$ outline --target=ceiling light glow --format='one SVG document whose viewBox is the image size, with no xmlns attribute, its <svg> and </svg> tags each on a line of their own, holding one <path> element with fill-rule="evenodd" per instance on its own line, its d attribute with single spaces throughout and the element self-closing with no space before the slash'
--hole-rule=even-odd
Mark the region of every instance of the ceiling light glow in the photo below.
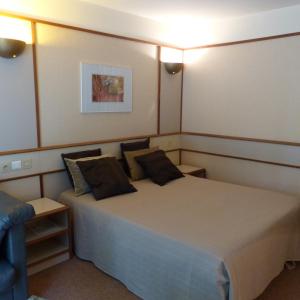
<svg viewBox="0 0 300 300">
<path fill-rule="evenodd" d="M 4 16 L 0 16 L 0 38 L 14 39 L 23 41 L 28 44 L 31 44 L 32 42 L 31 26 L 31 22 L 14 18 L 12 18 Z"/>
<path fill-rule="evenodd" d="M 161 62 L 179 63 L 182 63 L 183 61 L 183 51 L 178 49 L 172 48 L 162 47 L 161 50 L 161 54 L 160 58 Z"/>
</svg>

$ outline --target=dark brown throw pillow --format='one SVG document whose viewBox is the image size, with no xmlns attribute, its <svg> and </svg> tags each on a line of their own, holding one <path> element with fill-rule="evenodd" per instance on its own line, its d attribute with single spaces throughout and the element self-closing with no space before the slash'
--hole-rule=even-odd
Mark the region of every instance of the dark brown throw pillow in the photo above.
<svg viewBox="0 0 300 300">
<path fill-rule="evenodd" d="M 109 197 L 121 194 L 129 193 L 137 191 L 133 185 L 129 182 L 128 178 L 117 160 L 113 157 L 104 158 L 88 161 L 78 161 L 77 164 L 81 171 L 84 178 L 89 185 L 96 200 L 100 200 Z"/>
<path fill-rule="evenodd" d="M 141 156 L 135 157 L 135 160 L 140 164 L 144 171 L 153 182 L 161 186 L 175 179 L 180 178 L 185 176 L 182 173 L 170 160 L 162 150 L 160 150 Z"/>
<path fill-rule="evenodd" d="M 124 152 L 129 151 L 134 151 L 149 148 L 150 142 L 150 138 L 148 138 L 146 139 L 141 141 L 126 143 L 122 143 L 120 144 L 122 160 L 123 160 L 124 169 L 127 175 L 130 176 L 130 173 L 128 165 L 125 157 Z"/>
<path fill-rule="evenodd" d="M 99 148 L 100 149 L 85 150 L 85 151 L 66 153 L 62 153 L 61 156 L 63 160 L 64 165 L 66 169 L 68 176 L 72 186 L 74 187 L 72 176 L 66 163 L 64 159 L 64 158 L 73 159 L 85 158 L 86 157 L 100 156 L 102 153 L 101 149 Z"/>
</svg>

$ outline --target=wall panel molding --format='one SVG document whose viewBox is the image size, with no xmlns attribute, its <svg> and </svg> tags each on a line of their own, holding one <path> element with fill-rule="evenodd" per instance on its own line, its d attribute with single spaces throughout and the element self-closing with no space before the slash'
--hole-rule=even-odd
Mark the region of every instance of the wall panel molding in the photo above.
<svg viewBox="0 0 300 300">
<path fill-rule="evenodd" d="M 32 37 L 32 45 L 33 65 L 34 80 L 35 96 L 35 110 L 36 116 L 37 146 L 41 148 L 41 127 L 40 112 L 39 93 L 38 76 L 37 55 L 37 51 L 36 46 L 37 42 L 36 27 L 36 22 L 31 21 Z"/>
<path fill-rule="evenodd" d="M 159 46 L 157 46 L 157 50 L 158 66 L 158 81 L 157 98 L 157 135 L 161 134 L 160 133 L 160 121 L 161 103 L 161 64 L 160 60 L 161 52 L 161 47 Z"/>
<path fill-rule="evenodd" d="M 66 171 L 66 169 L 62 168 L 64 169 L 56 169 L 43 172 L 41 172 L 33 173 L 21 176 L 10 177 L 2 179 L 0 179 L 0 183 L 7 182 L 11 181 L 24 179 L 34 177 L 40 177 L 40 179 L 44 177 L 42 176 L 58 173 L 62 173 Z M 165 150 L 166 153 L 178 152 L 182 149 L 178 148 L 174 148 L 176 149 Z M 40 184 L 41 194 L 43 194 L 43 183 L 41 179 Z"/>
<path fill-rule="evenodd" d="M 128 141 L 148 138 L 162 137 L 167 136 L 178 135 L 181 133 L 179 132 L 174 132 L 170 133 L 158 134 L 135 136 L 129 137 L 123 137 L 111 139 L 107 139 L 91 141 L 87 141 L 83 142 L 66 144 L 53 145 L 49 146 L 33 148 L 25 149 L 14 150 L 4 151 L 0 151 L 0 156 L 9 155 L 21 154 L 26 153 L 39 152 L 43 151 L 59 149 L 76 147 L 81 146 L 85 146 L 103 144 L 107 144 L 111 143 Z"/>
<path fill-rule="evenodd" d="M 229 158 L 242 160 L 260 163 L 274 165 L 278 166 L 291 168 L 300 169 L 300 165 L 288 164 L 270 161 L 261 160 L 257 159 L 249 158 L 240 156 L 236 156 L 218 153 L 212 152 L 208 152 L 199 150 L 189 149 L 185 149 L 181 148 L 181 151 L 186 152 L 196 153 L 214 156 Z"/>
<path fill-rule="evenodd" d="M 284 141 L 274 140 L 262 139 L 245 137 L 231 136 L 225 135 L 211 134 L 207 133 L 193 132 L 184 131 L 180 133 L 183 135 L 201 136 L 206 137 L 218 138 L 232 140 L 238 140 L 250 142 L 254 142 L 265 143 L 274 144 L 291 146 L 300 147 L 300 142 L 296 142 Z"/>
<path fill-rule="evenodd" d="M 222 43 L 210 44 L 186 48 L 183 50 L 192 50 L 210 48 L 220 47 L 236 45 L 241 44 L 259 42 L 269 40 L 286 38 L 290 37 L 299 36 L 300 34 L 300 32 L 294 32 L 290 33 L 277 35 L 267 36 L 259 38 L 248 39 Z"/>
</svg>

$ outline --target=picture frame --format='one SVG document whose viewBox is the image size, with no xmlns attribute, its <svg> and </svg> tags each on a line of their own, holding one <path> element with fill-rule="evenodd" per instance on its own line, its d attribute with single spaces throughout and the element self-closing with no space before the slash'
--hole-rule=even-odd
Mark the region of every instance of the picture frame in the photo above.
<svg viewBox="0 0 300 300">
<path fill-rule="evenodd" d="M 132 70 L 129 68 L 87 63 L 81 62 L 81 113 L 112 112 L 132 112 Z"/>
</svg>

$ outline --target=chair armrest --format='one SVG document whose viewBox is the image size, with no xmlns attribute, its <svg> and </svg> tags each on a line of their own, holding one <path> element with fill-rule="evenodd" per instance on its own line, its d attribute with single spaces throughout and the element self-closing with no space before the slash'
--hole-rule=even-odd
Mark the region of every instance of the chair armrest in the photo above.
<svg viewBox="0 0 300 300">
<path fill-rule="evenodd" d="M 9 195 L 4 192 L 0 191 L 0 243 L 7 230 L 16 225 L 25 223 L 28 220 L 32 218 L 35 214 L 34 210 L 32 206 Z"/>
</svg>

